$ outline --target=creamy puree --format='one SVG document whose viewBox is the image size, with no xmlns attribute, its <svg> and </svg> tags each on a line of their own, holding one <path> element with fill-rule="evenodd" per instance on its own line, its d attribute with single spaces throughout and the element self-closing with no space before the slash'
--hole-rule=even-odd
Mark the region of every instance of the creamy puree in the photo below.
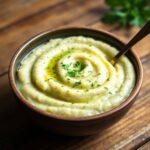
<svg viewBox="0 0 150 150">
<path fill-rule="evenodd" d="M 53 39 L 48 42 L 41 45 L 33 49 L 31 53 L 22 61 L 20 66 L 18 69 L 18 80 L 19 82 L 18 87 L 25 98 L 33 105 L 41 110 L 57 115 L 60 115 L 74 117 L 89 116 L 99 114 L 110 110 L 121 104 L 130 94 L 134 86 L 135 82 L 135 73 L 133 65 L 127 57 L 123 56 L 118 63 L 114 67 L 110 62 L 111 58 L 118 52 L 115 48 L 104 42 L 81 36 L 73 36 L 67 38 Z"/>
</svg>

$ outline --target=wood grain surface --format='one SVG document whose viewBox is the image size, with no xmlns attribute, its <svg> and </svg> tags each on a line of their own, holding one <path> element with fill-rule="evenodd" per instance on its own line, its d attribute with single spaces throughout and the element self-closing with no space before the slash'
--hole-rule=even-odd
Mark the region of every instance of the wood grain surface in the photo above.
<svg viewBox="0 0 150 150">
<path fill-rule="evenodd" d="M 115 34 L 121 39 L 126 42 L 140 29 L 137 28 L 120 29 L 117 24 L 111 25 L 104 24 L 99 20 L 108 9 L 103 0 L 4 0 L 6 1 L 0 0 L 0 150 L 35 150 L 33 149 L 40 150 L 128 150 L 133 149 L 146 150 L 150 150 L 150 75 L 150 36 L 147 37 L 134 47 L 134 49 L 138 54 L 142 61 L 144 72 L 144 76 L 143 85 L 136 102 L 129 111 L 120 121 L 96 135 L 85 137 L 66 137 L 50 133 L 42 129 L 32 122 L 29 115 L 23 113 L 21 109 L 18 106 L 13 96 L 8 80 L 8 68 L 11 58 L 16 51 L 18 47 L 28 39 L 37 34 L 43 31 L 61 26 L 80 25 L 88 26 L 99 29 L 103 29 Z"/>
</svg>

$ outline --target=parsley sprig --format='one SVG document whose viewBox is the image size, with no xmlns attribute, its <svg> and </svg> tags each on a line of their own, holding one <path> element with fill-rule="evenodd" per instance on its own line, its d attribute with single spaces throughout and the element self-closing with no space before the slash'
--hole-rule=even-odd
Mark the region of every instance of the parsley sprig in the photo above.
<svg viewBox="0 0 150 150">
<path fill-rule="evenodd" d="M 105 0 L 106 4 L 110 7 L 110 9 L 105 15 L 102 19 L 105 23 L 113 23 L 118 22 L 120 26 L 124 27 L 131 26 L 143 26 L 146 21 L 150 18 L 150 7 L 148 6 L 150 5 L 149 0 Z M 148 4 L 149 2 L 149 5 Z"/>
</svg>

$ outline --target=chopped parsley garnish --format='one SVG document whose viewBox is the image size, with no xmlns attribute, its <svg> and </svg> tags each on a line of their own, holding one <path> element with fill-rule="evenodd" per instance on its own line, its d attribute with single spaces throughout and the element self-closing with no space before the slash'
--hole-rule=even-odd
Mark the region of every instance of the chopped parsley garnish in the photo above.
<svg viewBox="0 0 150 150">
<path fill-rule="evenodd" d="M 110 94 L 114 94 L 113 93 L 109 91 L 108 93 Z"/>
<path fill-rule="evenodd" d="M 88 90 L 90 89 L 85 89 L 86 92 L 90 91 Z"/>
<path fill-rule="evenodd" d="M 47 79 L 44 81 L 48 81 L 52 79 L 51 77 Z"/>
<path fill-rule="evenodd" d="M 81 71 L 86 67 L 86 64 L 84 64 L 78 61 L 76 61 L 73 65 L 73 66 L 76 70 Z"/>
<path fill-rule="evenodd" d="M 69 66 L 68 64 L 63 64 L 62 62 L 61 66 L 62 64 L 63 69 L 68 70 Z"/>
<path fill-rule="evenodd" d="M 71 70 L 73 71 L 69 71 L 67 72 L 67 76 L 71 77 L 75 77 L 77 73 L 75 70 Z"/>
<path fill-rule="evenodd" d="M 109 77 L 108 76 L 107 81 L 109 81 Z"/>
<path fill-rule="evenodd" d="M 97 87 L 101 86 L 101 84 L 97 84 Z"/>
<path fill-rule="evenodd" d="M 110 91 L 109 91 L 108 87 L 104 87 L 108 92 L 110 94 L 114 94 Z"/>
<path fill-rule="evenodd" d="M 80 62 L 78 61 L 76 62 L 75 62 L 73 66 L 75 67 L 79 67 L 80 66 Z"/>
<path fill-rule="evenodd" d="M 108 87 L 103 87 L 107 90 L 108 90 Z"/>
<path fill-rule="evenodd" d="M 65 70 L 66 70 L 66 76 L 73 77 L 79 76 L 81 72 L 81 71 L 87 66 L 79 61 L 76 61 L 76 62 L 68 64 L 61 63 L 62 68 Z"/>
<path fill-rule="evenodd" d="M 74 83 L 74 87 L 79 86 L 81 83 L 81 81 L 78 81 Z"/>
<path fill-rule="evenodd" d="M 92 82 L 91 87 L 94 87 L 94 84 Z"/>
</svg>

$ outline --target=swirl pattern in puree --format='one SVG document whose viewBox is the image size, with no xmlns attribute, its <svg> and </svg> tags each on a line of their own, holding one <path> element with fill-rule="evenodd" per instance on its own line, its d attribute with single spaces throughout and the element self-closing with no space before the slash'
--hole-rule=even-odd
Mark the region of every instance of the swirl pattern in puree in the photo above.
<svg viewBox="0 0 150 150">
<path fill-rule="evenodd" d="M 75 36 L 62 39 L 53 39 L 48 42 L 37 47 L 33 49 L 31 53 L 22 61 L 20 66 L 18 70 L 18 86 L 21 92 L 31 104 L 40 109 L 53 114 L 60 115 L 78 117 L 85 116 L 89 116 L 99 114 L 110 110 L 117 106 L 121 103 L 128 97 L 132 90 L 134 86 L 135 82 L 135 73 L 133 65 L 127 57 L 123 56 L 118 63 L 114 67 L 109 60 L 118 52 L 115 48 L 104 42 L 81 36 Z"/>
</svg>

